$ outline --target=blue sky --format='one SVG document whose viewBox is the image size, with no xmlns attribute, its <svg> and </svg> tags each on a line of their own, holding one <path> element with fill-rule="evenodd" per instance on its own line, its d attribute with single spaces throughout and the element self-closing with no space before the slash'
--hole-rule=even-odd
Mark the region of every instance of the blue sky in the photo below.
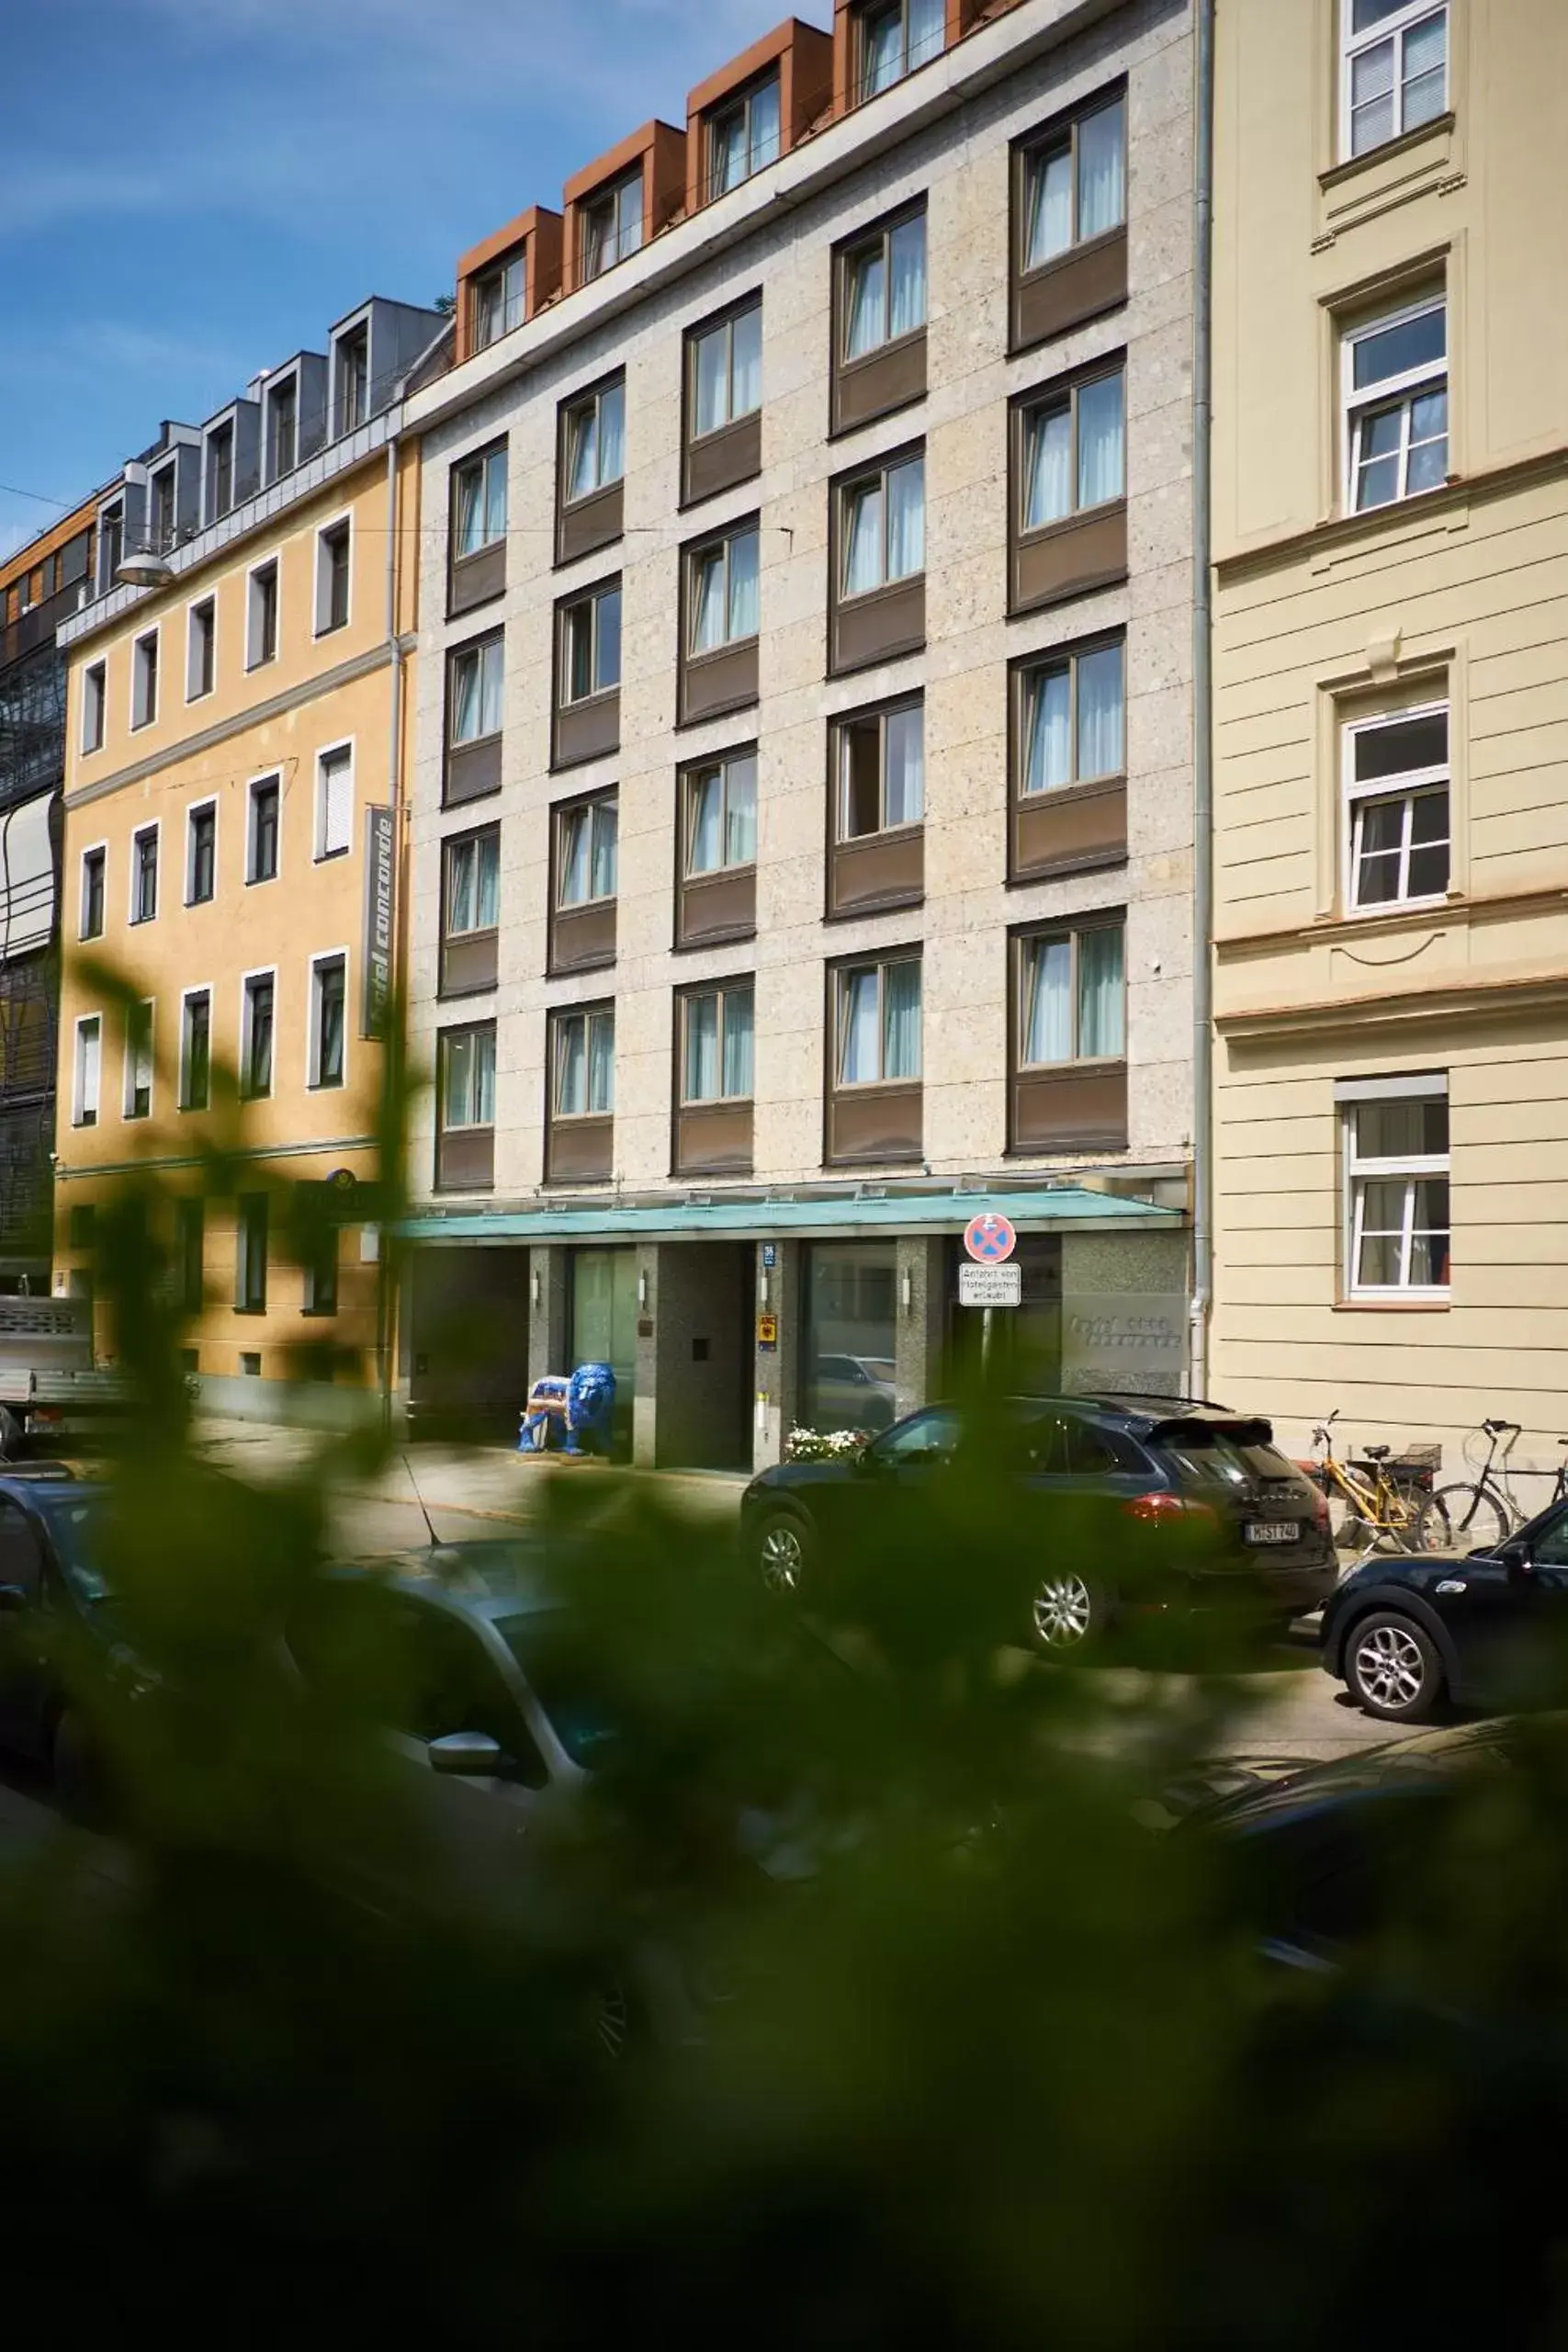
<svg viewBox="0 0 1568 2352">
<path fill-rule="evenodd" d="M 568 175 L 652 115 L 683 122 L 686 90 L 790 12 L 827 23 L 830 0 L 15 0 L 6 16 L 0 139 L 7 167 L 0 214 L 0 283 L 6 299 L 0 363 L 0 555 L 16 548 L 60 511 L 17 491 L 74 503 L 153 438 L 164 416 L 199 424 L 257 371 L 322 341 L 327 325 L 370 292 L 426 303 L 451 286 L 457 254 L 534 200 L 555 204 Z"/>
</svg>

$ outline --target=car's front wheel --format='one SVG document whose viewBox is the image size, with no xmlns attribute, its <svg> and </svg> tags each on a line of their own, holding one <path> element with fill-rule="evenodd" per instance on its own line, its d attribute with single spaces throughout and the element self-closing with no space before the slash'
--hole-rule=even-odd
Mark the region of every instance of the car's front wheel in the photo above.
<svg viewBox="0 0 1568 2352">
<path fill-rule="evenodd" d="M 811 1532 L 800 1517 L 793 1512 L 777 1512 L 761 1522 L 755 1534 L 755 1556 L 764 1589 L 782 1597 L 797 1596 L 801 1591 L 813 1565 L 814 1546 Z"/>
<path fill-rule="evenodd" d="M 1037 1588 L 1032 1603 L 1033 1630 L 1039 1645 L 1056 1656 L 1080 1650 L 1103 1630 L 1110 1611 L 1104 1594 L 1077 1570 L 1051 1576 Z"/>
<path fill-rule="evenodd" d="M 1345 1678 L 1361 1710 L 1381 1720 L 1407 1723 L 1426 1720 L 1436 1711 L 1445 1692 L 1445 1675 L 1437 1649 L 1427 1632 L 1415 1620 L 1394 1611 L 1377 1611 L 1360 1620 L 1351 1630 L 1345 1650 Z"/>
</svg>

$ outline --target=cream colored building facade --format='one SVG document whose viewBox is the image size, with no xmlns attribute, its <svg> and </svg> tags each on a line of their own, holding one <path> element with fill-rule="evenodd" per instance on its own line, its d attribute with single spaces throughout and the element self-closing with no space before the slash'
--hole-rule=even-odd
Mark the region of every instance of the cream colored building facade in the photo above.
<svg viewBox="0 0 1568 2352">
<path fill-rule="evenodd" d="M 1298 1448 L 1334 1408 L 1355 1443 L 1437 1442 L 1451 1476 L 1468 1431 L 1490 1415 L 1524 1424 L 1517 1462 L 1554 1467 L 1568 1419 L 1568 14 L 1556 0 L 1464 0 L 1397 7 L 1359 0 L 1222 0 L 1218 12 L 1214 389 L 1217 1290 L 1212 1382 L 1226 1402 L 1269 1410 Z"/>
<path fill-rule="evenodd" d="M 1191 1097 L 1191 37 L 1188 8 L 1148 0 L 1105 10 L 1033 0 L 999 11 L 908 0 L 889 51 L 886 11 L 840 5 L 832 38 L 790 24 L 694 92 L 685 127 L 649 125 L 468 255 L 459 272 L 459 365 L 408 403 L 424 464 L 420 695 L 411 795 L 410 1018 L 414 1057 L 435 1079 L 412 1141 L 415 1250 L 400 1370 L 416 1413 L 460 1399 L 482 1313 L 504 1326 L 496 1401 L 520 1402 L 529 1376 L 601 1356 L 615 1364 L 638 1459 L 743 1464 L 774 1458 L 791 1421 L 874 1425 L 937 1394 L 977 1320 L 957 1306 L 959 1236 L 974 1213 L 1005 1209 L 1021 1231 L 1020 1376 L 1174 1391 L 1185 1375 Z"/>
<path fill-rule="evenodd" d="M 376 1183 L 383 1083 L 382 1013 L 393 981 L 394 825 L 412 639 L 418 466 L 400 440 L 400 380 L 444 326 L 434 313 L 373 301 L 338 323 L 323 354 L 303 354 L 259 379 L 205 428 L 167 427 L 98 503 L 96 594 L 62 633 L 69 661 L 55 1287 L 80 1295 L 91 1288 L 101 1208 L 130 1178 L 151 1177 L 160 1188 L 153 1237 L 186 1316 L 186 1360 L 212 1409 L 343 1419 L 372 1405 L 384 1370 L 378 1212 L 365 1187 Z M 299 1189 L 330 1183 L 343 1215 L 299 1230 Z M 213 1150 L 233 1154 L 227 1176 L 214 1170 Z M 126 580 L 123 565 L 163 577 Z"/>
</svg>

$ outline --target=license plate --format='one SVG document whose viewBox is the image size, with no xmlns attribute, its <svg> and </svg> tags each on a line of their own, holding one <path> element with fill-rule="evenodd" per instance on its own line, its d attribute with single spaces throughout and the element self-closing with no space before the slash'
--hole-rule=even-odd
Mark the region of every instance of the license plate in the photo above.
<svg viewBox="0 0 1568 2352">
<path fill-rule="evenodd" d="M 1296 1543 L 1300 1536 L 1300 1521 L 1256 1521 L 1245 1523 L 1244 1539 L 1248 1544 L 1266 1545 L 1283 1545 Z"/>
</svg>

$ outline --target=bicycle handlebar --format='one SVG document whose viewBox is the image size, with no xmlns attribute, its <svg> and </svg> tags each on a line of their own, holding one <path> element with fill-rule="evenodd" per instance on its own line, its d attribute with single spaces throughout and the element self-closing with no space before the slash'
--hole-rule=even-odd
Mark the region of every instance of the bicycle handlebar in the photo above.
<svg viewBox="0 0 1568 2352">
<path fill-rule="evenodd" d="M 1510 1433 L 1517 1435 L 1522 1433 L 1522 1425 L 1503 1419 L 1490 1419 L 1483 1421 L 1481 1427 L 1483 1432 L 1489 1435 Z"/>
</svg>

